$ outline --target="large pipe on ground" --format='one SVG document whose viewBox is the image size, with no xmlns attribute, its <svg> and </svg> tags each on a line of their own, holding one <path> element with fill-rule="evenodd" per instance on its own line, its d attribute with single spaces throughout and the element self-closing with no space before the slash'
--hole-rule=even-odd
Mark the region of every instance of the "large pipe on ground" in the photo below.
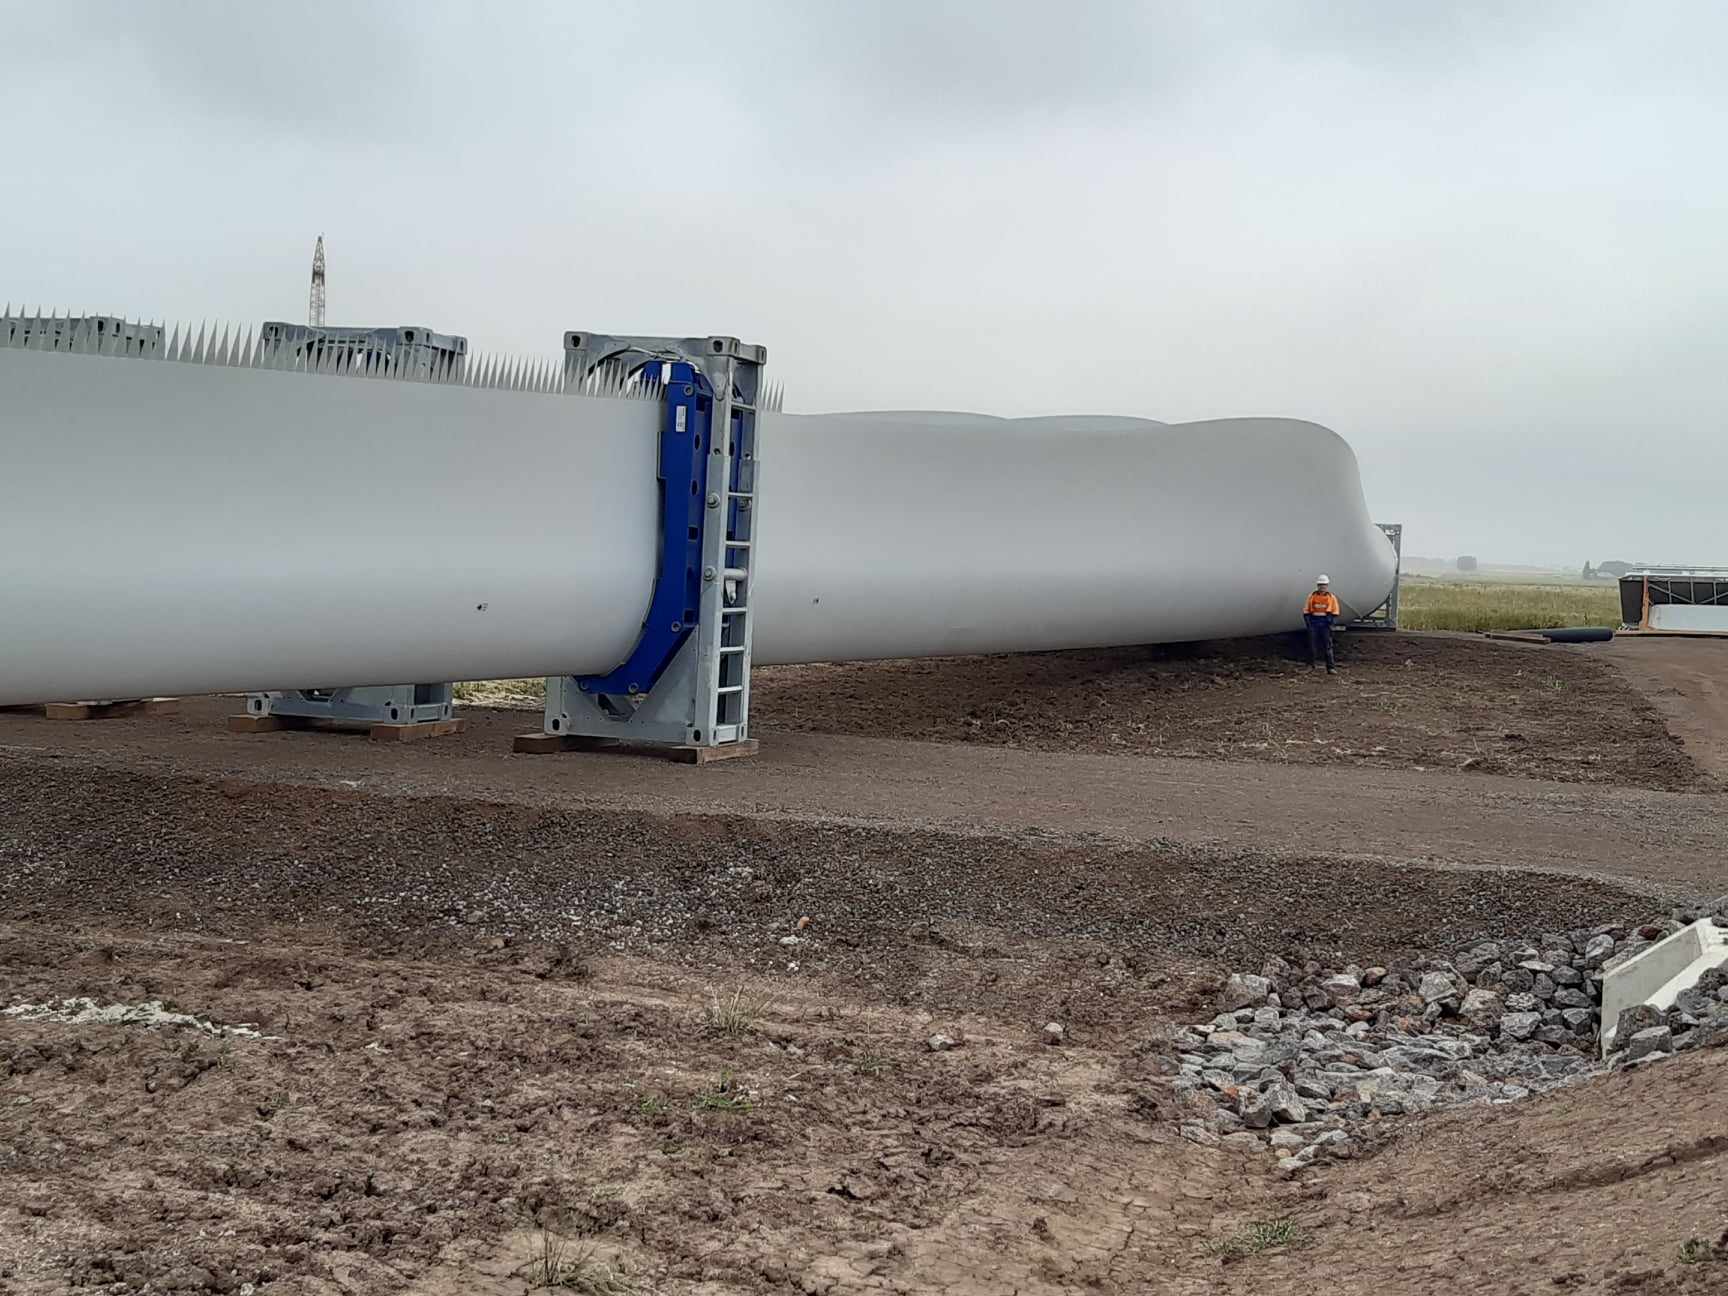
<svg viewBox="0 0 1728 1296">
<path fill-rule="evenodd" d="M 655 572 L 657 403 L 647 400 L 316 375 L 274 369 L 0 347 L 0 703 L 604 672 L 625 658 L 638 633 Z M 1294 419 L 1240 419 L 1184 424 L 1083 416 L 1004 420 L 966 413 L 764 415 L 754 658 L 763 663 L 1103 646 L 1267 633 L 1299 627 L 1302 596 L 1321 569 L 1349 611 L 1369 612 L 1391 591 L 1395 557 L 1365 509 L 1353 452 L 1334 432 Z"/>
</svg>

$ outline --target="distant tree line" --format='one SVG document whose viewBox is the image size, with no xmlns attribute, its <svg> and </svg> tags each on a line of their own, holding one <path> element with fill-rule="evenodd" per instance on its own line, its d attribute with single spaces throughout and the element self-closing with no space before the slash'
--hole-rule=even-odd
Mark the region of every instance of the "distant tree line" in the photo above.
<svg viewBox="0 0 1728 1296">
<path fill-rule="evenodd" d="M 1613 560 L 1597 564 L 1586 561 L 1581 570 L 1581 579 L 1586 581 L 1595 580 L 1616 580 L 1630 572 L 1638 569 L 1639 565 L 1617 560 Z M 1455 564 L 1458 571 L 1464 573 L 1471 573 L 1479 570 L 1479 559 L 1469 554 L 1456 557 Z"/>
<path fill-rule="evenodd" d="M 1586 561 L 1583 565 L 1580 575 L 1583 581 L 1600 580 L 1616 580 L 1630 572 L 1638 569 L 1639 565 L 1617 560 L 1613 560 L 1597 564 Z M 1470 555 L 1459 555 L 1455 561 L 1456 569 L 1462 573 L 1478 572 L 1480 564 L 1477 557 Z"/>
</svg>

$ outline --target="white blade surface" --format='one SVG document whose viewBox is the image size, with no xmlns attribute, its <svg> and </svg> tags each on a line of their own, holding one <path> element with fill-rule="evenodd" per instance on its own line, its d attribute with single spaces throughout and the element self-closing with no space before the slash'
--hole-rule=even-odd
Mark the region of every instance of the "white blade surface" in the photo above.
<svg viewBox="0 0 1728 1296">
<path fill-rule="evenodd" d="M 359 364 L 323 378 L 267 346 L 205 333 L 179 345 L 204 363 L 77 354 L 8 340 L 0 320 L 0 610 L 0 703 L 597 672 L 617 666 L 635 641 L 651 591 L 656 555 L 656 402 L 624 398 L 621 379 L 603 374 L 578 393 L 549 374 L 471 357 L 467 374 L 449 381 L 372 381 Z M 763 415 L 755 658 L 785 662 L 1160 642 L 1295 629 L 1315 572 L 1326 570 L 1348 611 L 1370 611 L 1391 589 L 1394 556 L 1366 513 L 1352 451 L 1329 430 L 1293 420 L 1252 419 L 1178 425 L 1085 416 L 1006 421 L 975 414 Z"/>
</svg>

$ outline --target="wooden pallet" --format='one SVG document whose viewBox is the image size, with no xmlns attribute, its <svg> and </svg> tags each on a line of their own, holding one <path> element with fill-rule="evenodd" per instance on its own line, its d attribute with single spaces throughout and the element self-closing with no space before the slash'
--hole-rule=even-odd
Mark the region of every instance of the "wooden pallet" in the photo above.
<svg viewBox="0 0 1728 1296">
<path fill-rule="evenodd" d="M 287 730 L 311 730 L 356 732 L 355 727 L 328 719 L 281 715 L 236 714 L 227 718 L 230 732 L 249 734 Z M 408 742 L 463 733 L 466 727 L 466 718 L 453 718 L 445 720 L 408 723 L 383 723 L 371 725 L 367 731 L 371 740 L 381 742 Z"/>
<path fill-rule="evenodd" d="M 71 721 L 116 718 L 129 715 L 173 715 L 179 712 L 180 698 L 151 698 L 143 699 L 45 703 L 2 707 L 0 711 L 33 714 L 52 720 Z"/>
<path fill-rule="evenodd" d="M 563 735 L 536 732 L 517 735 L 513 741 L 513 751 L 519 754 L 547 754 L 573 751 L 600 752 L 653 757 L 689 764 L 704 764 L 756 755 L 759 747 L 757 740 L 746 740 L 713 747 L 690 745 L 664 745 L 645 743 L 631 743 L 614 739 Z"/>
</svg>

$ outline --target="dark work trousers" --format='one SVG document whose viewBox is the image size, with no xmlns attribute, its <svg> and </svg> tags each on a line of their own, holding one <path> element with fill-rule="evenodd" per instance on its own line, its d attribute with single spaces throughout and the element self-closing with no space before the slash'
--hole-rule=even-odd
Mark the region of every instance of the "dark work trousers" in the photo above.
<svg viewBox="0 0 1728 1296">
<path fill-rule="evenodd" d="M 1311 666 L 1317 665 L 1323 655 L 1328 673 L 1336 669 L 1333 639 L 1332 620 L 1330 616 L 1305 615 L 1308 637 Z"/>
</svg>

